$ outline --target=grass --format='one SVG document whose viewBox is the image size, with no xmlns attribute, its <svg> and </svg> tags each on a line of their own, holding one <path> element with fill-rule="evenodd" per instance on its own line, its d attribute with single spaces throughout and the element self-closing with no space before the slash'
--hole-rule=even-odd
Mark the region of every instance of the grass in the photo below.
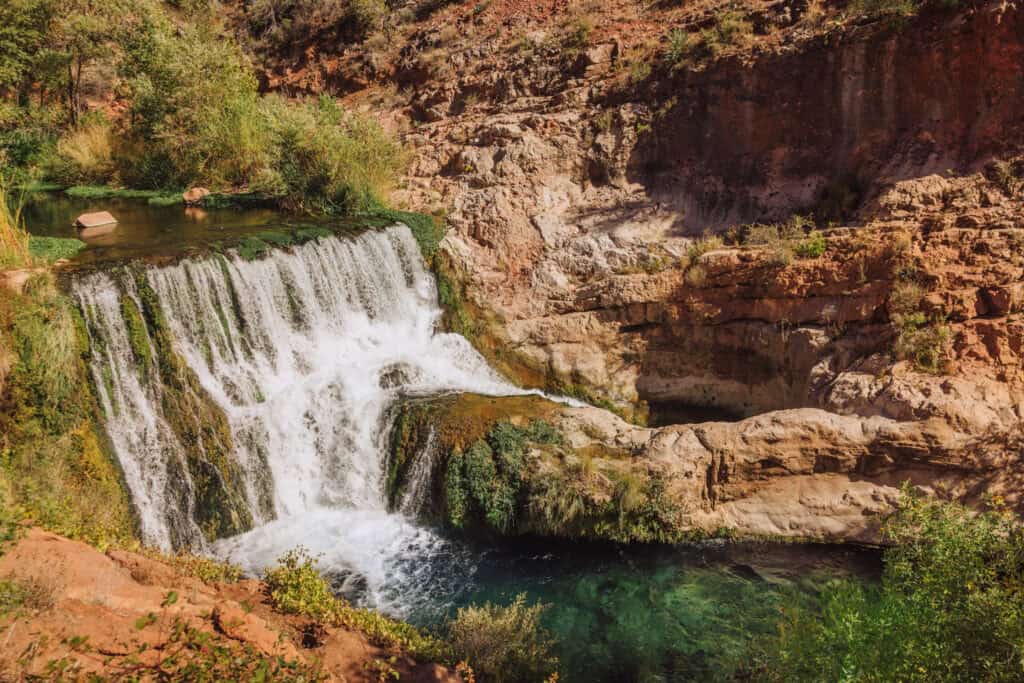
<svg viewBox="0 0 1024 683">
<path fill-rule="evenodd" d="M 34 260 L 41 263 L 50 264 L 58 260 L 72 258 L 87 245 L 80 240 L 73 238 L 64 238 L 32 236 L 29 240 L 29 251 Z"/>
<path fill-rule="evenodd" d="M 42 274 L 27 282 L 24 293 L 0 296 L 0 349 L 10 350 L 10 357 L 0 363 L 0 400 L 5 409 L 0 412 L 0 497 L 5 508 L 19 510 L 19 515 L 55 532 L 102 547 L 132 542 L 136 534 L 132 507 L 115 460 L 109 452 L 102 431 L 97 428 L 97 409 L 83 359 L 89 350 L 85 327 L 72 302 L 56 290 L 52 275 Z"/>
<path fill-rule="evenodd" d="M 29 245 L 30 238 L 28 233 L 25 229 L 21 216 L 20 207 L 12 209 L 3 179 L 0 177 L 0 269 L 24 267 L 31 266 L 33 261 Z"/>
<path fill-rule="evenodd" d="M 167 205 L 163 202 L 170 202 L 173 197 L 174 203 L 182 203 L 181 193 L 172 193 L 161 190 L 145 190 L 86 185 L 84 186 L 73 186 L 64 190 L 66 195 L 73 198 L 86 199 L 133 199 L 146 200 L 153 204 Z"/>
</svg>

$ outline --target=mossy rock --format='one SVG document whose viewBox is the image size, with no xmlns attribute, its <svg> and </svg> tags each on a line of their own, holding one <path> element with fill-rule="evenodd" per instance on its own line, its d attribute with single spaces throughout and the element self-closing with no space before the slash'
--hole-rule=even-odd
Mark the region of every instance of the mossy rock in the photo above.
<svg viewBox="0 0 1024 683">
<path fill-rule="evenodd" d="M 388 473 L 388 492 L 391 505 L 398 508 L 417 457 L 431 457 L 430 501 L 420 513 L 429 520 L 475 535 L 534 535 L 634 542 L 677 542 L 691 537 L 684 524 L 681 506 L 669 495 L 667 486 L 642 460 L 598 439 L 574 447 L 561 431 L 575 420 L 569 407 L 537 396 L 491 397 L 461 393 L 428 399 L 406 399 L 395 408 Z"/>
</svg>

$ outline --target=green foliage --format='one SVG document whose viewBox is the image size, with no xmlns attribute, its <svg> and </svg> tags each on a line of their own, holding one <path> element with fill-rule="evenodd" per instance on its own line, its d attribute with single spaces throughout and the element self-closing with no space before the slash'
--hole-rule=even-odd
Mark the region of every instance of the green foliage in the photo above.
<svg viewBox="0 0 1024 683">
<path fill-rule="evenodd" d="M 986 681 L 1017 681 L 1024 677 L 1024 535 L 1013 514 L 997 506 L 993 511 L 977 514 L 959 505 L 924 499 L 905 486 L 899 509 L 883 530 L 888 540 L 895 544 L 885 552 L 885 568 L 881 588 L 873 589 L 845 582 L 833 583 L 824 594 L 820 612 L 798 607 L 788 609 L 778 639 L 765 644 L 765 679 L 781 681 L 931 682 Z"/>
<path fill-rule="evenodd" d="M 676 68 L 680 67 L 686 64 L 690 58 L 693 47 L 691 43 L 690 34 L 686 31 L 679 28 L 675 28 L 668 33 L 667 42 L 664 53 L 664 59 L 671 67 Z"/>
<path fill-rule="evenodd" d="M 890 318 L 897 332 L 893 351 L 899 359 L 912 361 L 918 370 L 935 374 L 942 372 L 944 359 L 952 333 L 940 316 L 928 316 L 921 310 L 925 294 L 924 290 L 914 282 L 900 282 L 894 288 L 889 298 Z"/>
<path fill-rule="evenodd" d="M 24 295 L 0 295 L 0 369 L 10 364 L 6 379 L 0 371 L 0 489 L 5 507 L 53 531 L 101 546 L 128 542 L 135 536 L 132 509 L 115 460 L 105 451 L 102 435 L 95 426 L 96 407 L 83 358 L 89 349 L 84 327 L 73 304 L 57 291 L 50 276 L 42 276 L 30 282 Z M 14 357 L 3 359 L 6 350 Z"/>
<path fill-rule="evenodd" d="M 555 643 L 540 623 L 546 607 L 540 604 L 526 605 L 526 594 L 519 594 L 510 605 L 503 607 L 487 603 L 481 606 L 472 606 L 460 609 L 449 625 L 450 640 L 457 658 L 467 663 L 482 679 L 498 683 L 545 680 L 557 669 L 558 660 L 553 653 Z"/>
<path fill-rule="evenodd" d="M 526 429 L 504 421 L 493 425 L 484 438 L 476 441 L 462 453 L 451 455 L 448 460 L 445 478 L 445 506 L 447 522 L 458 529 L 471 520 L 480 521 L 493 530 L 506 534 L 514 528 L 526 469 L 525 457 L 528 444 L 560 444 L 563 437 L 551 424 L 535 419 Z"/>
<path fill-rule="evenodd" d="M 385 647 L 398 648 L 412 656 L 427 661 L 443 661 L 449 659 L 449 652 L 444 643 L 421 632 L 409 624 L 389 619 L 374 611 L 354 608 L 342 599 L 336 597 L 316 568 L 314 559 L 302 548 L 288 552 L 280 558 L 278 566 L 267 571 L 264 577 L 270 598 L 276 609 L 289 614 L 298 614 L 327 625 L 340 626 L 361 631 L 373 643 Z"/>
<path fill-rule="evenodd" d="M 798 258 L 805 259 L 809 259 L 818 258 L 823 255 L 827 247 L 827 241 L 823 235 L 817 230 L 813 230 L 807 237 L 801 240 L 795 245 L 794 250 Z"/>
<path fill-rule="evenodd" d="M 695 37 L 684 29 L 678 28 L 671 30 L 667 36 L 664 57 L 665 62 L 674 69 L 683 67 L 696 60 L 714 58 L 730 47 L 744 47 L 750 43 L 753 37 L 753 26 L 742 11 L 734 10 L 717 15 L 714 22 L 711 26 L 700 31 Z"/>
<path fill-rule="evenodd" d="M 705 233 L 703 237 L 695 240 L 688 248 L 686 256 L 683 264 L 685 268 L 690 268 L 696 265 L 702 256 L 706 253 L 722 248 L 723 244 L 723 240 L 718 236 L 713 235 L 709 233 Z"/>
<path fill-rule="evenodd" d="M 28 246 L 30 254 L 36 261 L 48 264 L 63 259 L 70 259 L 87 246 L 83 241 L 73 238 L 65 238 L 33 236 L 29 238 Z"/>
</svg>

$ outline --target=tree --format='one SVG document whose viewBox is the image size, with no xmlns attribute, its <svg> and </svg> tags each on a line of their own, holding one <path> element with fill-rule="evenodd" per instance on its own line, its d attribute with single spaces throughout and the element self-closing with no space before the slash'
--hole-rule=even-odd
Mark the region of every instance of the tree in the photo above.
<svg viewBox="0 0 1024 683">
<path fill-rule="evenodd" d="M 15 91 L 23 101 L 27 97 L 33 65 L 43 47 L 52 12 L 51 0 L 6 0 L 0 7 L 0 91 Z"/>
<path fill-rule="evenodd" d="M 896 544 L 884 553 L 885 568 L 880 587 L 872 588 L 846 581 L 836 582 L 825 590 L 820 611 L 790 607 L 778 638 L 766 647 L 765 679 L 780 681 L 917 682 L 1024 681 L 1024 531 L 1014 516 L 998 505 L 993 511 L 978 514 L 960 505 L 925 499 L 905 487 L 899 509 L 884 529 L 887 539 Z"/>
</svg>

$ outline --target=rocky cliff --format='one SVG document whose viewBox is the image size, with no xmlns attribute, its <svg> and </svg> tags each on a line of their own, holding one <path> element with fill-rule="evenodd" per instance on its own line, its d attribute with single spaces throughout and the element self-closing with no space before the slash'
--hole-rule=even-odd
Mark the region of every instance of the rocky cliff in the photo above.
<svg viewBox="0 0 1024 683">
<path fill-rule="evenodd" d="M 388 46 L 304 54 L 297 62 L 268 65 L 268 87 L 335 91 L 353 106 L 371 108 L 402 131 L 414 157 L 398 200 L 425 211 L 445 210 L 450 228 L 439 263 L 453 324 L 521 383 L 569 393 L 653 424 L 715 417 L 733 424 L 669 427 L 641 436 L 645 463 L 673 452 L 675 483 L 693 508 L 692 523 L 704 529 L 722 523 L 751 533 L 864 538 L 862 513 L 883 509 L 901 478 L 977 502 L 985 491 L 998 489 L 1017 499 L 1012 481 L 1020 459 L 1022 303 L 1022 136 L 1024 12 L 1008 2 L 890 3 L 747 2 L 734 5 L 620 2 L 576 4 L 498 0 L 478 4 L 450 3 L 390 29 Z M 698 432 L 719 435 L 698 448 Z"/>
</svg>

